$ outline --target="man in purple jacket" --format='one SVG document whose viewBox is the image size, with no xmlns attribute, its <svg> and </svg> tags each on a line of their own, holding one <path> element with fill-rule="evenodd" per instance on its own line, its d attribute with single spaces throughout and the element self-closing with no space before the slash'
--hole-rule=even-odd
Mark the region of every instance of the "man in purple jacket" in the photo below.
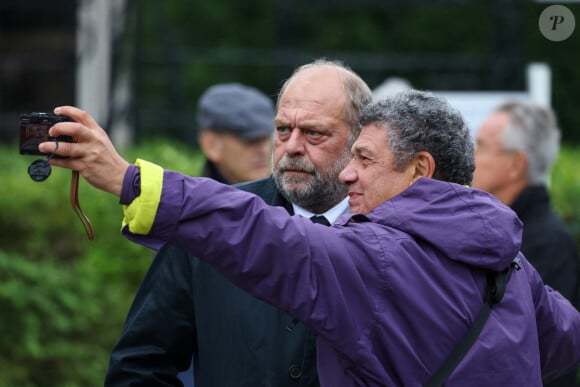
<svg viewBox="0 0 580 387">
<path fill-rule="evenodd" d="M 469 188 L 474 168 L 473 145 L 463 119 L 445 101 L 426 92 L 408 91 L 366 106 L 361 117 L 362 131 L 352 147 L 353 158 L 339 176 L 347 184 L 351 214 L 340 218 L 331 228 L 313 224 L 307 219 L 289 216 L 285 210 L 269 206 L 256 196 L 207 179 L 186 177 L 142 160 L 131 166 L 116 153 L 105 133 L 89 115 L 73 107 L 55 108 L 55 113 L 71 117 L 77 123 L 60 123 L 51 128 L 50 136 L 73 135 L 78 143 L 61 144 L 56 153 L 69 159 L 51 159 L 52 164 L 80 171 L 93 186 L 119 196 L 124 207 L 124 234 L 140 244 L 171 242 L 208 262 L 238 286 L 295 316 L 316 332 L 319 377 L 322 386 L 423 386 L 442 364 L 473 323 L 482 307 L 488 274 L 505 270 L 515 261 L 502 301 L 496 305 L 477 339 L 446 381 L 447 386 L 540 386 L 580 363 L 580 314 L 564 297 L 543 284 L 539 275 L 520 252 L 522 225 L 514 212 L 487 193 Z M 54 150 L 54 143 L 43 143 L 39 148 L 46 153 Z"/>
</svg>

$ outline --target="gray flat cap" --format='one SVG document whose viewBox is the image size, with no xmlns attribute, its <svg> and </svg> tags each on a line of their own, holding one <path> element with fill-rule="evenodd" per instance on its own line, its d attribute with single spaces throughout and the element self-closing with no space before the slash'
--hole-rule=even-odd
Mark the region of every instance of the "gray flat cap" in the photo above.
<svg viewBox="0 0 580 387">
<path fill-rule="evenodd" d="M 199 130 L 208 129 L 216 131 L 229 132 L 237 135 L 244 139 L 255 139 L 270 136 L 274 130 L 273 120 L 275 115 L 274 105 L 270 98 L 255 88 L 236 83 L 225 83 L 212 86 L 203 93 L 198 103 L 197 118 Z"/>
</svg>

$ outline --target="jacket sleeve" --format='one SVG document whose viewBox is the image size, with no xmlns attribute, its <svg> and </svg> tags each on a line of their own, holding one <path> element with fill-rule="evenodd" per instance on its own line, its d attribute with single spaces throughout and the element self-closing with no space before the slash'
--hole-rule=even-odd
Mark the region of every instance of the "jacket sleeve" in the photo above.
<svg viewBox="0 0 580 387">
<path fill-rule="evenodd" d="M 580 314 L 572 304 L 559 293 L 543 283 L 542 279 L 536 270 L 527 260 L 523 260 L 524 268 L 527 273 L 531 287 L 535 310 L 539 341 L 542 373 L 544 384 L 551 381 L 565 372 L 556 371 L 565 369 L 568 364 L 568 370 L 580 362 Z"/>
<path fill-rule="evenodd" d="M 138 291 L 131 307 L 123 330 L 117 343 L 112 352 L 105 382 L 106 386 L 150 385 L 161 386 L 182 386 L 176 374 L 187 369 L 192 359 L 195 337 L 194 312 L 191 285 L 192 261 L 185 253 L 166 244 L 157 254 Z"/>
<path fill-rule="evenodd" d="M 314 224 L 309 219 L 289 216 L 285 208 L 268 206 L 259 196 L 207 179 L 190 177 L 164 170 L 161 199 L 149 233 L 139 234 L 127 228 L 123 230 L 125 236 L 136 243 L 145 244 L 152 239 L 161 240 L 178 247 L 207 262 L 233 283 L 253 295 L 287 312 L 328 340 L 358 332 L 364 333 L 368 325 L 374 323 L 365 317 L 375 308 L 376 295 L 381 291 L 387 265 L 380 240 L 368 229 L 362 237 L 353 231 L 358 225 L 336 229 Z M 342 340 L 334 344 L 339 348 L 357 344 Z M 342 319 L 333 318 L 330 314 L 350 317 Z M 141 184 L 147 184 L 142 175 Z M 127 222 L 138 221 L 136 217 Z M 359 337 L 351 337 L 355 342 Z"/>
</svg>

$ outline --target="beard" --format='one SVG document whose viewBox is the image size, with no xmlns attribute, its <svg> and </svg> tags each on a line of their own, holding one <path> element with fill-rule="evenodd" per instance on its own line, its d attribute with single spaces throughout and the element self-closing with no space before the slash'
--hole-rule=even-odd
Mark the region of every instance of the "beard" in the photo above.
<svg viewBox="0 0 580 387">
<path fill-rule="evenodd" d="M 314 213 L 321 213 L 326 211 L 331 208 L 345 198 L 347 194 L 347 186 L 339 182 L 338 175 L 350 160 L 351 156 L 349 152 L 345 151 L 335 162 L 332 167 L 326 170 L 318 170 L 312 162 L 304 157 L 291 157 L 286 154 L 282 157 L 274 168 L 273 173 L 276 185 L 278 189 L 285 198 L 291 202 Z M 297 176 L 288 176 L 284 171 L 289 169 L 300 171 L 306 174 Z"/>
</svg>

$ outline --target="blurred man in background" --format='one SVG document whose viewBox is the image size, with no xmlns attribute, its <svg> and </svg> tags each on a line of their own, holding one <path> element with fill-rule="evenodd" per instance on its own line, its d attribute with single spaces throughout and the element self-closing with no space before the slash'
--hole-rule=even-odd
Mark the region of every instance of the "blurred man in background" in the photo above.
<svg viewBox="0 0 580 387">
<path fill-rule="evenodd" d="M 197 117 L 199 133 L 199 145 L 207 159 L 201 176 L 210 177 L 221 182 L 229 184 L 234 184 L 266 177 L 270 174 L 270 164 L 272 137 L 274 132 L 273 119 L 275 114 L 272 100 L 257 89 L 236 83 L 225 83 L 212 86 L 205 91 L 198 102 Z"/>
<path fill-rule="evenodd" d="M 551 207 L 548 186 L 551 170 L 559 151 L 560 133 L 554 111 L 529 102 L 513 100 L 504 103 L 488 116 L 477 132 L 475 157 L 476 165 L 472 187 L 490 192 L 515 211 L 524 224 L 522 247 L 522 252 L 538 271 L 546 284 L 557 290 L 574 304 L 578 305 L 578 293 L 580 285 L 580 265 L 578 261 L 575 241 L 564 224 Z M 550 386 L 574 386 L 577 373 L 573 372 L 548 385 Z"/>
</svg>

